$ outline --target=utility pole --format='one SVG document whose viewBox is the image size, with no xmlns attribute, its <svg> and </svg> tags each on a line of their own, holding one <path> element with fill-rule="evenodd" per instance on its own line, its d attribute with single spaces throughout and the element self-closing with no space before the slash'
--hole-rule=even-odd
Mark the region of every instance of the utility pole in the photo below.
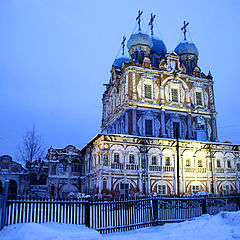
<svg viewBox="0 0 240 240">
<path fill-rule="evenodd" d="M 214 177 L 213 166 L 212 151 L 212 146 L 213 145 L 209 144 L 209 151 L 210 157 L 211 169 L 212 181 L 211 185 L 213 195 L 214 193 Z"/>
<path fill-rule="evenodd" d="M 179 179 L 180 181 L 179 170 L 179 128 L 177 128 L 176 131 L 176 137 L 177 143 L 176 147 L 177 157 L 177 196 L 180 197 L 180 184 Z"/>
</svg>

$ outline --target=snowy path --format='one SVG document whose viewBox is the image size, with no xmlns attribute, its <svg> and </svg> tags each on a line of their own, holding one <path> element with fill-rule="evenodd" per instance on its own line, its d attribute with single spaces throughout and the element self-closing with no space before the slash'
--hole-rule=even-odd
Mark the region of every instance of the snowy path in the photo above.
<svg viewBox="0 0 240 240">
<path fill-rule="evenodd" d="M 240 239 L 240 211 L 238 212 L 223 212 L 215 216 L 205 215 L 197 218 L 193 220 L 180 223 L 176 223 L 166 224 L 161 226 L 145 228 L 132 231 L 101 235 L 97 232 L 89 229 L 81 225 L 50 223 L 39 224 L 33 223 L 17 224 L 6 227 L 0 232 L 0 239 L 3 240 L 129 240 L 127 239 L 134 240 L 144 239 L 151 240 L 233 240 Z"/>
</svg>

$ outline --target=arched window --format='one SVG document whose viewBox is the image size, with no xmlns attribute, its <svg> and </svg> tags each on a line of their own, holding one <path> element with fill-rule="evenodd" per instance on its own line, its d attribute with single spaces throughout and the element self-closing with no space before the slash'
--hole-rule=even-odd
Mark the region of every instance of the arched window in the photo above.
<svg viewBox="0 0 240 240">
<path fill-rule="evenodd" d="M 67 160 L 61 160 L 59 164 L 59 173 L 63 173 L 67 172 L 68 168 L 68 164 Z"/>
<path fill-rule="evenodd" d="M 30 177 L 30 184 L 33 185 L 37 185 L 37 175 L 35 174 L 31 174 Z"/>
<path fill-rule="evenodd" d="M 72 161 L 72 172 L 80 172 L 80 161 L 76 159 Z"/>
<path fill-rule="evenodd" d="M 39 181 L 39 185 L 46 185 L 47 183 L 47 179 L 45 175 L 43 174 L 41 175 L 40 176 Z"/>
</svg>

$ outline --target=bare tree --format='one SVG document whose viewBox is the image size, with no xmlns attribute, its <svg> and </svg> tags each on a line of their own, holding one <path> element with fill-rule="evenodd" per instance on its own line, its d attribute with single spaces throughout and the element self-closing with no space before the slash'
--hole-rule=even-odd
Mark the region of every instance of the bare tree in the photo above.
<svg viewBox="0 0 240 240">
<path fill-rule="evenodd" d="M 23 140 L 21 145 L 18 148 L 18 153 L 20 160 L 26 164 L 26 166 L 30 164 L 30 166 L 32 162 L 41 158 L 44 157 L 45 149 L 40 136 L 37 133 L 35 125 L 34 127 L 33 125 L 32 129 L 26 131 L 25 135 L 23 136 Z"/>
</svg>

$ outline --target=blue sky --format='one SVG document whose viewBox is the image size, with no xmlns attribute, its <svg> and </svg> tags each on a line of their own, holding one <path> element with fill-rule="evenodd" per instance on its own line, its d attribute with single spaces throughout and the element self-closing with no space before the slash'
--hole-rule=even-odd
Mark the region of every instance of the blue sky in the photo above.
<svg viewBox="0 0 240 240">
<path fill-rule="evenodd" d="M 103 83 L 109 82 L 111 66 L 118 52 L 123 35 L 129 38 L 136 24 L 135 19 L 139 9 L 143 10 L 143 22 L 147 25 L 151 13 L 156 14 L 156 22 L 158 31 L 155 27 L 155 34 L 160 36 L 166 45 L 168 51 L 174 50 L 178 43 L 181 35 L 180 29 L 184 20 L 189 21 L 190 34 L 199 51 L 199 65 L 203 72 L 207 73 L 211 70 L 215 83 L 215 96 L 219 139 L 223 141 L 228 140 L 234 143 L 240 143 L 240 137 L 239 78 L 238 74 L 240 49 L 239 51 L 240 36 L 239 32 L 240 18 L 240 2 L 236 0 L 222 1 L 185 1 L 140 0 L 124 1 L 39 0 L 0 0 L 0 108 L 1 112 L 0 137 L 0 155 L 6 154 L 15 155 L 17 145 L 21 143 L 22 137 L 26 131 L 36 125 L 38 132 L 46 146 L 63 147 L 71 143 L 79 148 L 83 147 L 90 139 L 100 132 L 102 105 L 101 100 L 104 89 Z"/>
</svg>

